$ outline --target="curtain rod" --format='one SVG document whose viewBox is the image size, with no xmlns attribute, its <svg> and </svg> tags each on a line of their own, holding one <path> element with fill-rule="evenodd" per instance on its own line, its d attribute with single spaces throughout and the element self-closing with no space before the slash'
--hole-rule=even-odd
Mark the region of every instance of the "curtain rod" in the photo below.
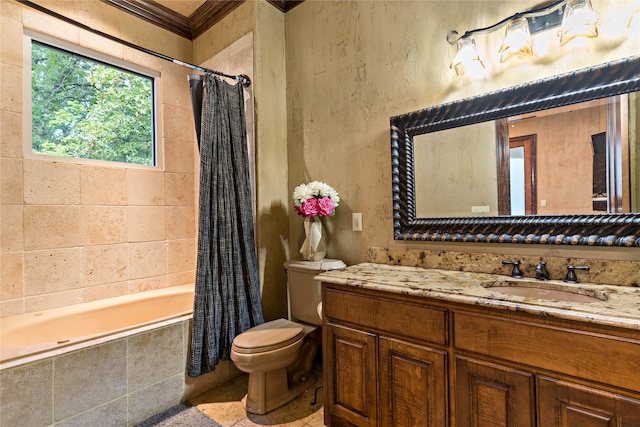
<svg viewBox="0 0 640 427">
<path fill-rule="evenodd" d="M 251 79 L 245 74 L 239 75 L 228 75 L 222 72 L 190 64 L 145 48 L 134 44 L 90 27 L 72 19 L 64 16 L 56 12 L 36 4 L 28 0 L 16 0 L 20 3 L 27 6 L 76 26 L 80 28 L 101 36 L 113 41 L 123 44 L 129 47 L 171 62 L 191 69 L 224 77 L 234 79 L 239 82 L 245 87 L 251 86 Z"/>
</svg>

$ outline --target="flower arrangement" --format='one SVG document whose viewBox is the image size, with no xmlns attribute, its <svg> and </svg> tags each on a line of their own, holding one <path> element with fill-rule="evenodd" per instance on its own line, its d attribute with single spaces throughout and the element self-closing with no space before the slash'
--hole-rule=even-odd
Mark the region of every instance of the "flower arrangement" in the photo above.
<svg viewBox="0 0 640 427">
<path fill-rule="evenodd" d="M 326 217 L 335 215 L 335 208 L 339 206 L 339 197 L 337 191 L 325 183 L 317 181 L 314 181 L 307 184 L 302 184 L 296 187 L 293 193 L 294 204 L 293 205 L 294 209 L 298 214 L 307 218 L 312 218 L 316 216 Z"/>
</svg>

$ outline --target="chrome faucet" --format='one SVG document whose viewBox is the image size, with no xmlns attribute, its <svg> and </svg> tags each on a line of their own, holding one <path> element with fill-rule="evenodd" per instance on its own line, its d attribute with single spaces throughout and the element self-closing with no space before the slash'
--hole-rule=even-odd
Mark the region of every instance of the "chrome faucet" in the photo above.
<svg viewBox="0 0 640 427">
<path fill-rule="evenodd" d="M 548 271 L 546 267 L 546 262 L 542 261 L 540 261 L 537 265 L 535 269 L 535 278 L 539 280 L 549 280 L 550 276 Z"/>
<path fill-rule="evenodd" d="M 512 271 L 511 273 L 511 277 L 516 278 L 523 278 L 523 276 L 522 272 L 519 267 L 521 261 L 507 261 L 503 260 L 502 263 L 504 265 L 513 265 Z"/>
<path fill-rule="evenodd" d="M 577 277 L 575 273 L 575 270 L 581 270 L 588 271 L 590 270 L 589 266 L 574 266 L 571 265 L 567 266 L 567 274 L 564 280 L 565 282 L 570 283 L 578 283 L 578 281 Z"/>
</svg>

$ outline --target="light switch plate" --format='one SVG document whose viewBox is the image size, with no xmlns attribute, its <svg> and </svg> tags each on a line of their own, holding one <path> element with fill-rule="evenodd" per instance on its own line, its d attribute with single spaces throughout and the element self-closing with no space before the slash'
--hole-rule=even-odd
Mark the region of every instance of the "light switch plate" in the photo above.
<svg viewBox="0 0 640 427">
<path fill-rule="evenodd" d="M 362 231 L 362 213 L 352 213 L 352 231 Z"/>
</svg>

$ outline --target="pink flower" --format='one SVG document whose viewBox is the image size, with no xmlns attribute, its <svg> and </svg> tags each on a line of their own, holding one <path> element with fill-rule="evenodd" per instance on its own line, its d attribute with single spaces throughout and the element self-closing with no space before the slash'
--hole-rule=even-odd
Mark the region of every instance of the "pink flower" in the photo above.
<svg viewBox="0 0 640 427">
<path fill-rule="evenodd" d="M 318 204 L 316 199 L 314 198 L 307 198 L 300 207 L 299 211 L 303 216 L 308 217 L 313 217 L 317 215 L 318 213 Z"/>
<path fill-rule="evenodd" d="M 339 205 L 340 199 L 338 193 L 330 186 L 325 183 L 317 181 L 314 181 L 308 184 L 302 184 L 296 187 L 293 193 L 293 200 L 294 198 L 293 208 L 296 213 L 307 218 L 312 218 L 316 216 L 334 216 L 336 209 Z"/>
<path fill-rule="evenodd" d="M 328 197 L 325 196 L 317 200 L 318 214 L 321 216 L 329 216 L 333 213 L 334 209 L 334 204 L 332 200 Z"/>
</svg>

